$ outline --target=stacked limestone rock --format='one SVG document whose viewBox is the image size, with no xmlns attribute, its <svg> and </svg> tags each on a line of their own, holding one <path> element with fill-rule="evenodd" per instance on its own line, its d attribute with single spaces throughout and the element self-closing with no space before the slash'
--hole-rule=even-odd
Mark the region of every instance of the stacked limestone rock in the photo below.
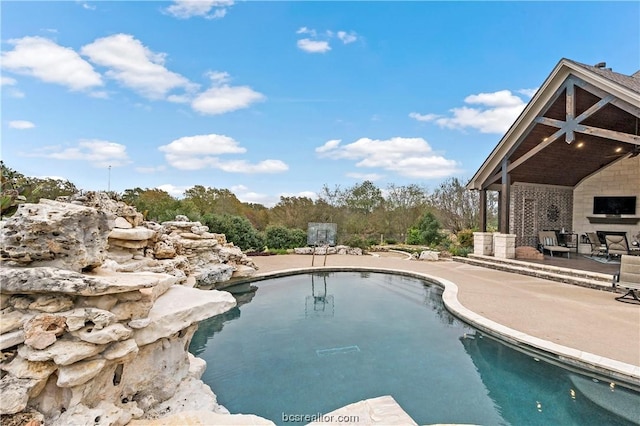
<svg viewBox="0 0 640 426">
<path fill-rule="evenodd" d="M 200 396 L 189 400 L 195 407 L 221 412 L 212 393 L 199 379 L 203 371 L 203 361 L 190 357 L 186 350 L 199 321 L 227 310 L 236 305 L 233 297 L 225 292 L 197 290 L 174 284 L 177 279 L 169 275 L 148 273 L 92 273 L 84 274 L 48 267 L 3 268 L 1 349 L 3 360 L 0 366 L 4 375 L 0 381 L 0 413 L 7 415 L 20 413 L 28 409 L 40 413 L 47 424 L 64 424 L 126 425 L 131 419 L 154 414 L 167 408 L 178 411 L 182 402 L 170 400 L 176 394 L 192 393 Z"/>
<path fill-rule="evenodd" d="M 175 221 L 164 222 L 159 226 L 154 224 L 158 234 L 154 249 L 155 256 L 168 259 L 184 256 L 191 268 L 187 275 L 191 274 L 195 280 L 197 287 L 212 288 L 215 284 L 227 281 L 233 277 L 244 277 L 253 275 L 257 268 L 251 259 L 246 256 L 240 249 L 231 243 L 227 243 L 225 235 L 210 233 L 207 227 L 198 222 L 190 222 L 186 216 L 177 216 Z"/>
<path fill-rule="evenodd" d="M 362 249 L 355 247 L 351 247 L 343 245 L 336 245 L 338 246 L 318 247 L 309 247 L 295 248 L 294 251 L 295 254 L 308 254 L 325 255 L 325 253 L 329 255 L 335 254 L 342 255 L 363 255 Z"/>
<path fill-rule="evenodd" d="M 151 272 L 123 273 L 101 268 L 113 241 L 137 241 L 121 237 L 131 233 L 112 233 L 112 212 L 99 210 L 103 205 L 88 207 L 81 202 L 71 203 L 42 200 L 40 204 L 23 204 L 1 229 L 0 345 L 2 356 L 0 363 L 0 412 L 3 424 L 59 425 L 78 424 L 107 425 L 124 425 L 137 418 L 151 418 L 182 411 L 201 410 L 225 414 L 226 410 L 217 404 L 215 396 L 199 379 L 204 370 L 205 362 L 190 355 L 187 349 L 198 322 L 231 309 L 237 303 L 229 293 L 218 291 L 204 291 L 176 284 L 181 277 Z M 121 211 L 119 216 L 132 225 L 130 229 L 140 232 L 139 241 L 147 241 L 145 247 L 129 247 L 130 250 L 145 250 L 156 236 L 143 231 L 137 213 Z"/>
<path fill-rule="evenodd" d="M 246 277 L 255 274 L 257 267 L 238 247 L 226 242 L 225 235 L 210 233 L 208 228 L 199 222 L 192 222 L 185 216 L 178 215 L 175 220 L 159 224 L 143 220 L 143 216 L 132 207 L 120 202 L 113 201 L 105 193 L 89 192 L 69 197 L 62 197 L 57 200 L 95 208 L 105 213 L 113 226 L 108 238 L 107 262 L 101 267 L 118 272 L 132 272 L 145 271 L 171 274 L 179 278 L 180 283 L 210 289 L 235 277 Z"/>
</svg>

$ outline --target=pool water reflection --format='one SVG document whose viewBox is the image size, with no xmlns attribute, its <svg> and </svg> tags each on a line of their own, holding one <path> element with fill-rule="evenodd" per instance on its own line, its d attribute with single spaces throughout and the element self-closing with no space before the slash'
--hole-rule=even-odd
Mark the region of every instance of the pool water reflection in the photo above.
<svg viewBox="0 0 640 426">
<path fill-rule="evenodd" d="M 449 423 L 488 424 L 564 424 L 635 424 L 635 412 L 640 406 L 640 395 L 618 386 L 611 387 L 534 359 L 481 334 L 451 315 L 442 303 L 440 287 L 412 277 L 368 272 L 327 272 L 276 278 L 255 283 L 258 289 L 252 301 L 227 313 L 202 322 L 190 345 L 191 352 L 207 361 L 207 369 L 202 378 L 216 393 L 219 401 L 233 413 L 253 413 L 281 424 L 282 414 L 306 414 L 325 413 L 359 400 L 390 394 L 418 424 Z"/>
</svg>

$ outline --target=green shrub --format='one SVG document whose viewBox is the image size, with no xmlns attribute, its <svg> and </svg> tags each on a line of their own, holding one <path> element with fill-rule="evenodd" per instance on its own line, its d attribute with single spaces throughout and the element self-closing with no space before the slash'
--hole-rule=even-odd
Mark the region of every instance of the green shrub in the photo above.
<svg viewBox="0 0 640 426">
<path fill-rule="evenodd" d="M 434 214 L 430 212 L 426 212 L 421 218 L 419 222 L 417 227 L 420 231 L 422 239 L 424 244 L 435 245 L 439 243 L 443 238 L 441 231 L 441 226 Z"/>
<path fill-rule="evenodd" d="M 268 248 L 266 252 L 262 252 L 265 253 L 276 255 L 283 255 L 288 254 L 290 253 L 290 249 L 276 249 Z"/>
<path fill-rule="evenodd" d="M 468 247 L 456 246 L 453 245 L 449 247 L 448 251 L 454 256 L 466 257 L 469 255 L 468 254 L 472 253 L 473 249 Z"/>
<path fill-rule="evenodd" d="M 426 212 L 421 217 L 416 226 L 413 227 L 408 230 L 407 243 L 410 244 L 423 244 L 431 246 L 434 246 L 438 244 L 443 240 L 444 236 L 441 231 L 441 225 L 432 212 Z"/>
<path fill-rule="evenodd" d="M 458 242 L 460 246 L 465 248 L 469 248 L 473 247 L 474 241 L 473 232 L 475 232 L 471 229 L 465 229 L 461 230 L 456 234 Z"/>
<path fill-rule="evenodd" d="M 242 216 L 226 215 L 218 215 L 207 213 L 200 220 L 203 224 L 209 227 L 210 232 L 225 234 L 227 241 L 230 242 L 244 250 L 264 248 L 264 240 L 261 234 L 254 228 L 249 220 Z"/>
<path fill-rule="evenodd" d="M 379 243 L 379 239 L 373 238 L 375 237 L 369 237 L 365 239 L 366 248 L 367 247 L 369 247 L 374 246 Z"/>
<path fill-rule="evenodd" d="M 270 249 L 287 249 L 306 246 L 307 244 L 307 237 L 306 232 L 300 229 L 292 228 L 294 229 L 287 228 L 283 226 L 268 226 L 265 231 L 265 238 L 264 238 L 266 246 Z"/>
<path fill-rule="evenodd" d="M 421 231 L 416 228 L 410 228 L 407 233 L 407 239 L 406 237 L 407 244 L 412 245 L 418 245 L 422 244 L 422 241 L 420 232 Z"/>
<path fill-rule="evenodd" d="M 368 249 L 370 246 L 365 239 L 358 235 L 352 235 L 344 241 L 343 240 L 343 244 L 348 246 L 351 247 L 356 247 L 360 248 L 364 250 Z"/>
<path fill-rule="evenodd" d="M 398 241 L 397 240 L 392 238 L 387 238 L 389 239 L 385 239 L 387 240 L 385 241 L 387 245 L 394 245 L 398 243 Z"/>
<path fill-rule="evenodd" d="M 307 233 L 305 230 L 294 228 L 289 230 L 290 232 L 290 239 L 291 243 L 289 248 L 304 247 L 307 245 Z"/>
<path fill-rule="evenodd" d="M 176 216 L 181 215 L 187 216 L 189 220 L 194 222 L 198 221 L 204 224 L 203 219 L 204 217 L 197 213 L 187 209 L 181 208 L 171 209 L 162 211 L 153 216 L 146 210 L 142 212 L 147 214 L 144 215 L 150 219 L 156 221 L 160 223 L 167 221 L 171 221 L 175 220 Z"/>
</svg>

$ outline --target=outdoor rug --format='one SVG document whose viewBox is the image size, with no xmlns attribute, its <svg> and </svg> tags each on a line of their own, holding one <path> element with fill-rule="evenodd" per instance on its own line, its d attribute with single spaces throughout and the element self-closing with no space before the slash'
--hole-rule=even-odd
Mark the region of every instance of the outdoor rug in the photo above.
<svg viewBox="0 0 640 426">
<path fill-rule="evenodd" d="M 606 257 L 598 256 L 583 255 L 585 258 L 596 261 L 600 263 L 609 264 L 620 264 L 620 260 L 618 259 L 607 259 Z"/>
</svg>

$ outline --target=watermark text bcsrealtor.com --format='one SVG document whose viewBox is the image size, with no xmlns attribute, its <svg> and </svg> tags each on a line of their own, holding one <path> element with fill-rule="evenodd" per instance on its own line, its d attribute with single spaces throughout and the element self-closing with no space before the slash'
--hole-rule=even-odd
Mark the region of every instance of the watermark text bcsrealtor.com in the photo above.
<svg viewBox="0 0 640 426">
<path fill-rule="evenodd" d="M 342 424 L 357 423 L 359 422 L 359 416 L 353 415 L 331 415 L 320 413 L 310 414 L 288 413 L 283 412 L 281 419 L 283 423 L 292 422 L 306 422 L 304 423 L 316 422 Z"/>
</svg>

